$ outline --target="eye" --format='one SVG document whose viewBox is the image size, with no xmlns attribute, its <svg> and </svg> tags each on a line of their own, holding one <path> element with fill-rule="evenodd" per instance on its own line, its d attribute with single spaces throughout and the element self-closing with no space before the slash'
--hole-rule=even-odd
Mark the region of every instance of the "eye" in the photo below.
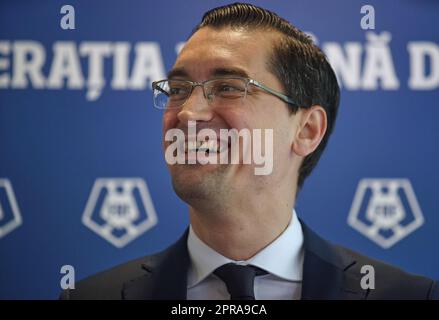
<svg viewBox="0 0 439 320">
<path fill-rule="evenodd" d="M 176 87 L 172 87 L 174 88 L 170 88 L 169 93 L 171 95 L 177 95 L 181 93 L 182 88 Z"/>
<path fill-rule="evenodd" d="M 225 82 L 218 84 L 216 90 L 219 93 L 228 93 L 241 92 L 245 89 L 240 86 L 236 84 Z"/>
<path fill-rule="evenodd" d="M 219 85 L 218 92 L 230 92 L 241 91 L 241 89 L 235 86 L 225 83 L 227 84 L 221 84 Z"/>
<path fill-rule="evenodd" d="M 241 97 L 245 92 L 245 84 L 242 83 L 242 81 L 232 79 L 228 81 L 221 81 L 215 84 L 213 90 L 215 94 L 215 95 L 228 98 L 234 98 Z"/>
<path fill-rule="evenodd" d="M 168 96 L 173 99 L 183 98 L 189 94 L 189 88 L 183 84 L 181 83 L 170 83 L 169 85 L 168 92 Z"/>
</svg>

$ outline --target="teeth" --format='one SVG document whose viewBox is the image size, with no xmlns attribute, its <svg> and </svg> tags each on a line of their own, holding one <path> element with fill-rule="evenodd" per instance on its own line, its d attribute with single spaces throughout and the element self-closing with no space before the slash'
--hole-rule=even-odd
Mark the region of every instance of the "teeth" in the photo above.
<svg viewBox="0 0 439 320">
<path fill-rule="evenodd" d="M 189 141 L 187 144 L 187 151 L 196 151 L 197 147 L 197 143 L 194 141 Z"/>
<path fill-rule="evenodd" d="M 221 152 L 222 150 L 218 144 L 216 140 L 211 140 L 209 141 L 188 141 L 186 151 L 189 152 L 195 152 L 199 151 L 206 152 L 206 151 L 213 152 Z"/>
</svg>

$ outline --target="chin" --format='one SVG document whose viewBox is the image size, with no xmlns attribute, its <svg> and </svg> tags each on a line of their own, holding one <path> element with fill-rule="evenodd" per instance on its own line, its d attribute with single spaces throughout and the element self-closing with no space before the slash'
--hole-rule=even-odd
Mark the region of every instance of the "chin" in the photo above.
<svg viewBox="0 0 439 320">
<path fill-rule="evenodd" d="M 172 184 L 175 192 L 182 200 L 189 204 L 195 200 L 207 200 L 216 198 L 225 189 L 221 186 L 225 185 L 225 181 L 227 166 L 221 165 L 177 165 L 170 168 L 172 180 Z"/>
</svg>

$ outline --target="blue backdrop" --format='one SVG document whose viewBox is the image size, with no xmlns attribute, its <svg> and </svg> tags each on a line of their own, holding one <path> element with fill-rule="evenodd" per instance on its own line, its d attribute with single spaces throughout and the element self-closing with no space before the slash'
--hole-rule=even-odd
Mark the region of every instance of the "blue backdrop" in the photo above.
<svg viewBox="0 0 439 320">
<path fill-rule="evenodd" d="M 0 1 L 0 298 L 56 298 L 60 292 L 61 266 L 74 266 L 76 279 L 80 279 L 116 264 L 161 250 L 176 240 L 188 225 L 187 208 L 173 192 L 161 148 L 161 112 L 152 107 L 151 81 L 163 78 L 175 60 L 178 49 L 205 11 L 229 1 L 4 1 Z M 300 217 L 324 237 L 374 257 L 400 266 L 409 271 L 439 279 L 438 231 L 439 221 L 438 210 L 439 112 L 439 2 L 431 0 L 371 1 L 284 1 L 253 1 L 278 13 L 301 29 L 312 34 L 333 64 L 342 86 L 342 98 L 335 131 L 319 164 L 299 195 L 296 209 Z M 127 210 L 132 213 L 130 228 L 114 227 L 118 224 L 109 218 L 118 210 Z M 72 27 L 74 9 L 74 29 L 62 29 L 63 25 Z M 61 13 L 63 5 L 72 5 L 70 9 Z"/>
</svg>

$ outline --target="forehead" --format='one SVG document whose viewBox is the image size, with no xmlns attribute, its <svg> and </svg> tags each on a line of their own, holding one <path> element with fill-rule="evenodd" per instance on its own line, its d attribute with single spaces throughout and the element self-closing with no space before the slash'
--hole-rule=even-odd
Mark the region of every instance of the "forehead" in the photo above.
<svg viewBox="0 0 439 320">
<path fill-rule="evenodd" d="M 236 30 L 229 28 L 215 29 L 208 27 L 204 27 L 197 31 L 187 42 L 180 53 L 169 75 L 170 77 L 180 76 L 190 78 L 193 80 L 201 81 L 206 80 L 216 75 L 220 76 L 229 74 L 242 76 L 253 77 L 260 79 L 268 72 L 267 67 L 267 62 L 272 51 L 275 36 L 268 31 L 258 30 L 252 31 L 240 30 Z"/>
</svg>

